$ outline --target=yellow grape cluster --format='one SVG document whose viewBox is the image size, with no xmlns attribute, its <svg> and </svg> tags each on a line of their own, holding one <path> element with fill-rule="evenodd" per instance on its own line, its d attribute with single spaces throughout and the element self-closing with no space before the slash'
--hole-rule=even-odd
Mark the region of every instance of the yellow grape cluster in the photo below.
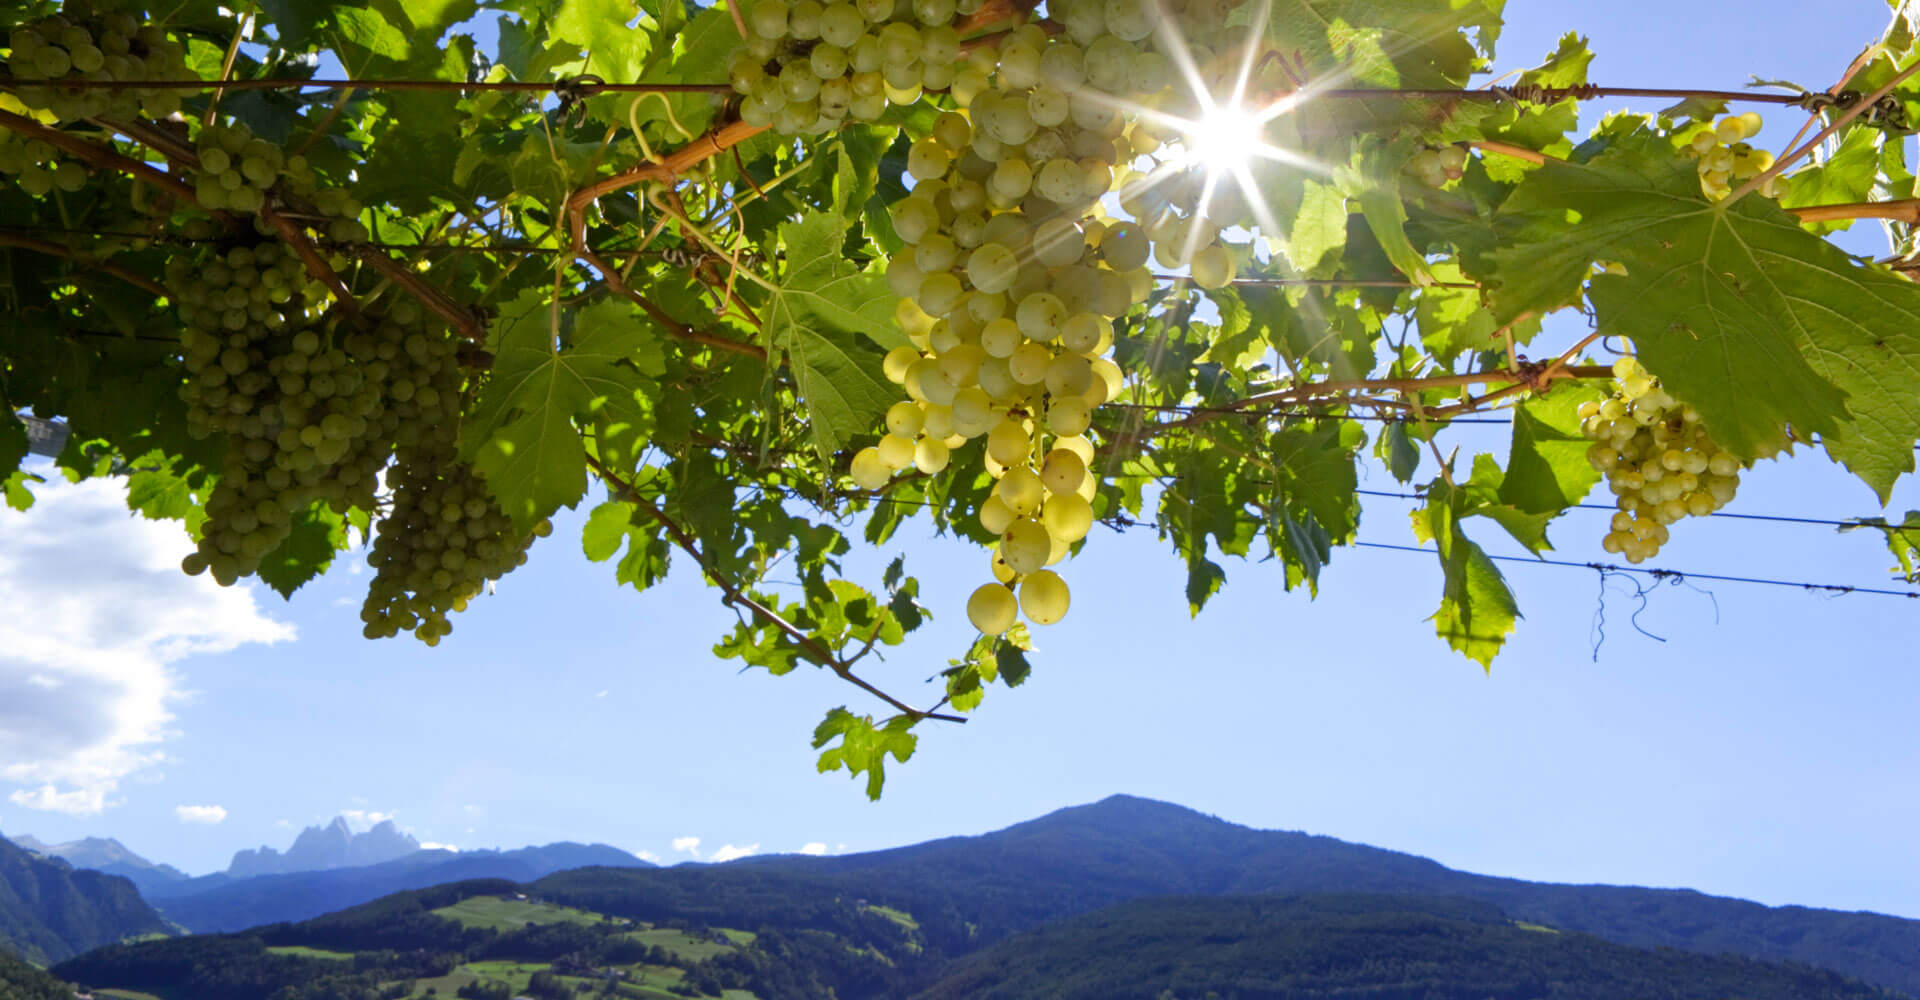
<svg viewBox="0 0 1920 1000">
<path fill-rule="evenodd" d="M 430 647 L 452 631 L 449 614 L 462 611 L 483 587 L 526 561 L 526 551 L 534 537 L 549 534 L 551 525 L 541 521 L 532 535 L 520 536 L 482 481 L 456 454 L 449 421 L 430 437 L 400 449 L 386 479 L 392 490 L 392 506 L 378 526 L 369 560 L 375 571 L 361 614 L 366 638 L 387 638 L 408 630 Z"/>
<path fill-rule="evenodd" d="M 1149 261 L 1190 268 L 1198 284 L 1217 286 L 1231 279 L 1234 262 L 1204 223 L 1173 222 L 1179 195 L 1156 190 L 1187 178 L 1160 176 L 1125 191 L 1142 222 L 1107 217 L 1100 201 L 1119 187 L 1137 158 L 1162 149 L 1162 138 L 1119 108 L 1169 102 L 1175 63 L 1156 47 L 1153 4 L 1132 0 L 1067 0 L 1049 7 L 1064 30 L 1054 37 L 1036 25 L 1022 25 L 966 53 L 947 90 L 952 105 L 908 151 L 912 191 L 892 207 L 893 228 L 906 245 L 890 259 L 887 280 L 902 300 L 897 316 L 912 345 L 894 349 L 884 370 L 909 396 L 886 414 L 886 434 L 854 456 L 850 475 L 861 489 L 880 490 L 900 471 L 941 472 L 955 450 L 979 439 L 994 486 L 975 516 L 996 541 L 989 565 L 993 578 L 968 600 L 969 619 L 985 635 L 1003 635 L 1021 616 L 1041 626 L 1062 620 L 1071 602 L 1067 584 L 1052 570 L 1091 529 L 1098 483 L 1096 449 L 1088 435 L 1094 410 L 1121 392 L 1123 374 L 1110 358 L 1116 320 L 1153 290 Z"/>
<path fill-rule="evenodd" d="M 1668 526 L 1688 516 L 1705 516 L 1725 506 L 1736 495 L 1742 462 L 1715 445 L 1695 409 L 1673 399 L 1635 358 L 1625 356 L 1614 364 L 1617 389 L 1605 402 L 1588 402 L 1579 412 L 1583 434 L 1593 442 L 1586 455 L 1594 468 L 1606 475 L 1619 506 L 1602 546 L 1636 564 L 1654 556 L 1669 538 Z"/>
<path fill-rule="evenodd" d="M 186 90 L 158 88 L 61 87 L 62 81 L 161 81 L 194 79 L 185 62 L 185 48 L 155 25 L 143 25 L 134 15 L 122 12 L 92 18 L 58 14 L 13 29 L 7 36 L 10 52 L 5 65 L 13 79 L 35 83 L 15 90 L 20 101 L 28 107 L 48 112 L 60 121 L 71 122 L 99 116 L 165 118 L 178 110 Z"/>
<path fill-rule="evenodd" d="M 923 90 L 952 87 L 961 54 L 960 37 L 953 25 L 956 16 L 976 11 L 980 0 L 866 0 L 754 0 L 744 10 L 750 35 L 729 60 L 729 83 L 743 98 L 741 120 L 789 134 L 824 135 L 848 120 L 874 121 L 892 104 L 917 102 Z"/>
<path fill-rule="evenodd" d="M 1687 148 L 1696 160 L 1703 193 L 1711 200 L 1721 200 L 1730 195 L 1734 185 L 1758 176 L 1774 164 L 1771 152 L 1755 148 L 1745 141 L 1758 135 L 1763 123 L 1759 113 L 1748 112 L 1722 118 L 1710 128 L 1705 128 L 1693 136 Z M 1776 193 L 1773 187 L 1782 178 L 1774 178 L 1761 193 L 1771 198 Z"/>
<path fill-rule="evenodd" d="M 0 130 L 0 174 L 14 178 L 21 191 L 34 198 L 44 197 L 53 191 L 74 192 L 85 186 L 89 176 L 85 167 L 77 161 L 65 159 L 57 148 L 41 139 L 26 139 L 9 130 Z"/>
</svg>

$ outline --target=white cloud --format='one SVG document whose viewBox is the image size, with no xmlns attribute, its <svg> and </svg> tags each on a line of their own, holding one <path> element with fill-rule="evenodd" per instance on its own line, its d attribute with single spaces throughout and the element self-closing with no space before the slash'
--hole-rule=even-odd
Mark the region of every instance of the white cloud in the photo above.
<svg viewBox="0 0 1920 1000">
<path fill-rule="evenodd" d="M 750 845 L 740 846 L 729 844 L 724 845 L 713 854 L 710 860 L 715 863 L 722 863 L 758 853 L 760 845 L 755 843 Z"/>
<path fill-rule="evenodd" d="M 212 825 L 221 823 L 227 818 L 228 812 L 224 807 L 217 805 L 183 805 L 175 807 L 175 815 L 180 822 L 187 823 Z"/>
<path fill-rule="evenodd" d="M 453 852 L 457 852 L 461 849 L 454 845 L 428 841 L 424 841 L 420 843 L 421 850 L 443 850 Z"/>
<path fill-rule="evenodd" d="M 605 699 L 610 694 L 609 690 L 602 690 L 593 695 L 593 698 L 597 700 Z"/>
<path fill-rule="evenodd" d="M 285 818 L 276 820 L 275 824 L 276 828 L 289 829 L 292 827 L 292 823 Z"/>
<path fill-rule="evenodd" d="M 362 831 L 380 823 L 394 818 L 394 813 L 357 809 L 346 809 L 339 814 L 346 819 L 350 828 Z"/>
<path fill-rule="evenodd" d="M 805 855 L 819 856 L 827 854 L 828 847 L 824 842 L 811 842 L 804 845 L 799 849 L 799 853 Z"/>
<path fill-rule="evenodd" d="M 636 852 L 634 855 L 642 860 L 652 863 L 657 864 L 662 860 L 661 856 L 649 850 L 642 849 Z"/>
<path fill-rule="evenodd" d="M 196 654 L 225 652 L 246 644 L 291 641 L 294 629 L 263 614 L 252 585 L 221 589 L 207 577 L 187 578 L 178 563 L 193 547 L 178 524 L 140 519 L 126 511 L 124 482 L 104 478 L 71 485 L 56 477 L 35 489 L 37 503 L 26 513 L 0 508 L 0 668 L 0 784 L 17 785 L 8 799 L 22 807 L 93 816 L 108 807 L 122 780 L 165 759 L 159 745 L 171 734 L 171 705 L 183 695 L 173 664 Z"/>
<path fill-rule="evenodd" d="M 697 857 L 699 856 L 699 846 L 701 842 L 701 838 L 694 836 L 676 837 L 671 843 L 672 849 L 677 852 L 684 852 Z"/>
</svg>

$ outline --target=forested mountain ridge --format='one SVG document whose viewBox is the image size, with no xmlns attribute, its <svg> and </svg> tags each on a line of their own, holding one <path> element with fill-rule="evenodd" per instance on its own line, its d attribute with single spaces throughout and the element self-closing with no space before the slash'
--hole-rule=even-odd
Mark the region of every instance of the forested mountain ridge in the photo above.
<svg viewBox="0 0 1920 1000">
<path fill-rule="evenodd" d="M 136 935 L 171 933 L 170 925 L 141 898 L 132 883 L 120 877 L 72 867 L 64 861 L 37 856 L 0 836 L 0 947 L 9 947 L 31 961 L 55 961 Z"/>
<path fill-rule="evenodd" d="M 1648 951 L 1514 921 L 1489 904 L 1459 899 L 1408 896 L 1172 897 L 1137 900 L 1019 934 L 956 961 L 931 945 L 919 915 L 821 891 L 823 885 L 768 872 L 753 894 L 767 907 L 767 919 L 747 927 L 687 918 L 643 921 L 557 903 L 533 887 L 483 880 L 409 892 L 304 923 L 108 947 L 55 967 L 68 980 L 185 1000 L 392 1000 L 457 994 L 489 1000 L 525 995 L 554 1000 L 590 993 L 644 1000 L 703 997 L 730 1000 L 1041 1000 L 1164 1000 L 1308 1000 L 1363 996 L 1371 1000 L 1825 1000 L 1901 1000 L 1904 995 L 1805 966 L 1666 950 Z"/>
<path fill-rule="evenodd" d="M 9 953 L 5 947 L 0 946 L 0 1000 L 72 1000 L 73 990 L 66 984 Z"/>
<path fill-rule="evenodd" d="M 1705 956 L 1668 949 L 1650 951 L 1606 942 L 1596 937 L 1514 922 L 1490 904 L 1441 897 L 1315 895 L 1311 896 L 1164 897 L 1138 900 L 1023 933 L 956 962 L 916 1000 L 1195 1000 L 1212 996 L 1246 1000 L 1311 1000 L 1361 996 L 1375 1000 L 1678 1000 L 1737 997 L 1743 1000 L 1875 1000 L 1892 994 L 1826 970 L 1727 956 Z"/>
<path fill-rule="evenodd" d="M 1379 893 L 1457 896 L 1492 903 L 1515 919 L 1595 935 L 1615 943 L 1812 964 L 1920 996 L 1920 921 L 1881 915 L 1760 904 L 1684 890 L 1537 883 L 1455 871 L 1426 858 L 1304 833 L 1250 829 L 1168 803 L 1116 795 L 989 833 L 852 856 L 753 858 L 727 865 L 612 872 L 563 872 L 536 883 L 550 897 L 645 919 L 672 912 L 725 925 L 788 904 L 789 891 L 766 899 L 769 878 L 914 912 L 930 945 L 954 956 L 1023 930 L 1134 898 L 1173 895 Z"/>
</svg>

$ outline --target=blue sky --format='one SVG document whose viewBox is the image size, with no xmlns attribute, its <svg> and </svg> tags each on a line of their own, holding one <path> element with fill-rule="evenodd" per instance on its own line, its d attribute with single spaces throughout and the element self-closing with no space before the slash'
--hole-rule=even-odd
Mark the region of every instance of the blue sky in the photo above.
<svg viewBox="0 0 1920 1000">
<path fill-rule="evenodd" d="M 669 860 L 710 859 L 719 851 L 865 850 L 997 827 L 1119 791 L 1172 800 L 1251 826 L 1306 830 L 1431 856 L 1454 867 L 1534 879 L 1682 886 L 1767 901 L 1920 915 L 1920 750 L 1911 735 L 1920 704 L 1911 601 L 1726 584 L 1655 588 L 1633 629 L 1634 598 L 1618 579 L 1605 587 L 1606 643 L 1591 654 L 1601 582 L 1592 571 L 1506 565 L 1527 619 L 1490 676 L 1446 651 L 1426 623 L 1441 585 L 1432 556 L 1368 550 L 1338 552 L 1317 601 L 1284 592 L 1272 566 L 1228 565 L 1229 587 L 1197 621 L 1187 619 L 1179 562 L 1147 532 L 1100 533 L 1068 570 L 1075 612 L 1042 635 L 1033 680 L 1020 691 L 995 690 L 969 725 L 925 728 L 918 757 L 893 771 L 885 799 L 871 805 L 842 774 L 817 775 L 805 741 L 826 708 L 875 709 L 856 691 L 806 670 L 777 680 L 713 659 L 709 647 L 733 619 L 690 573 L 645 596 L 615 588 L 609 569 L 583 560 L 574 514 L 438 647 L 360 640 L 357 607 L 366 578 L 347 561 L 287 604 L 263 589 L 219 591 L 166 571 L 185 549 L 174 532 L 122 518 L 110 488 L 51 488 L 31 515 L 0 513 L 0 606 L 27 610 L 0 624 L 0 831 L 57 840 L 101 834 L 196 873 L 223 867 L 237 848 L 287 844 L 296 828 L 346 812 L 362 825 L 386 814 L 424 840 L 467 848 L 569 839 L 607 842 Z M 1754 74 L 1824 87 L 1885 24 L 1879 2 L 1827 10 L 1767 0 L 1709 27 L 1695 4 L 1515 2 L 1501 46 L 1503 69 L 1531 63 L 1570 28 L 1592 37 L 1596 83 L 1736 87 Z M 1875 584 L 1891 562 L 1877 538 L 1820 528 L 1717 519 L 1682 523 L 1658 564 L 1703 572 Z M 903 549 L 941 621 L 872 670 L 873 679 L 912 700 L 968 635 L 961 609 L 986 560 L 970 546 L 908 530 L 885 552 L 861 552 L 849 567 L 865 581 Z M 1732 511 L 1838 517 L 1875 513 L 1873 496 L 1817 453 L 1751 471 Z M 1605 514 L 1573 511 L 1552 532 L 1564 559 L 1597 559 Z M 1411 544 L 1403 500 L 1369 499 L 1360 534 L 1369 541 Z M 1455 441 L 1504 454 L 1504 429 L 1461 430 Z M 1775 111 L 1765 138 L 1777 147 L 1799 122 Z M 1900 486 L 1892 509 L 1920 508 L 1920 487 Z M 1878 231 L 1850 233 L 1848 248 L 1875 253 Z M 1377 469 L 1363 487 L 1399 489 Z"/>
</svg>

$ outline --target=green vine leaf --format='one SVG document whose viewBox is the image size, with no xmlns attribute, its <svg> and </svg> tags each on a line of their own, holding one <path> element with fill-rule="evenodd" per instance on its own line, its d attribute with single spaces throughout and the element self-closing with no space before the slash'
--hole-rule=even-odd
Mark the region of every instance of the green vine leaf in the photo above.
<svg viewBox="0 0 1920 1000">
<path fill-rule="evenodd" d="M 1895 524 L 1882 517 L 1861 518 L 1857 523 L 1844 526 L 1838 530 L 1845 532 L 1873 529 L 1883 533 L 1888 549 L 1898 563 L 1894 573 L 1908 583 L 1920 583 L 1920 511 L 1907 511 L 1904 521 Z"/>
<path fill-rule="evenodd" d="M 29 439 L 24 422 L 0 399 L 0 469 L 12 473 L 29 454 Z"/>
<path fill-rule="evenodd" d="M 816 749 L 822 749 L 817 769 L 822 773 L 843 768 L 852 776 L 867 774 L 866 792 L 870 800 L 879 800 L 885 780 L 885 758 L 890 755 L 903 764 L 909 760 L 917 746 L 917 738 L 911 731 L 915 721 L 907 716 L 895 716 L 877 727 L 871 716 L 856 716 L 843 707 L 831 710 L 815 730 L 812 746 Z M 838 738 L 838 746 L 827 746 Z"/>
<path fill-rule="evenodd" d="M 1863 264 L 1800 227 L 1793 217 L 1757 195 L 1727 206 L 1703 198 L 1694 169 L 1660 138 L 1641 133 L 1617 138 L 1589 164 L 1550 164 L 1530 174 L 1502 210 L 1520 224 L 1516 240 L 1492 254 L 1493 303 L 1504 318 L 1571 304 L 1587 280 L 1601 330 L 1633 340 L 1642 361 L 1676 397 L 1696 407 L 1719 443 L 1743 457 L 1769 456 L 1789 444 L 1789 427 L 1799 439 L 1822 435 L 1831 454 L 1886 498 L 1897 476 L 1913 470 L 1913 444 L 1920 435 L 1920 401 L 1911 388 L 1920 381 L 1920 285 Z M 1592 264 L 1602 259 L 1621 262 L 1627 275 L 1594 275 Z"/>
<path fill-rule="evenodd" d="M 786 253 L 786 267 L 769 294 L 763 317 L 763 337 L 767 348 L 787 355 L 817 451 L 824 460 L 859 435 L 869 434 L 887 407 L 900 398 L 898 391 L 881 373 L 882 350 L 907 343 L 893 320 L 895 299 L 880 274 L 850 262 L 840 253 L 848 232 L 844 219 L 814 210 L 797 223 L 780 226 L 781 243 Z"/>
<path fill-rule="evenodd" d="M 494 370 L 463 430 L 463 445 L 500 504 L 523 533 L 561 507 L 571 507 L 585 494 L 586 452 L 573 420 L 589 420 L 607 408 L 628 409 L 649 380 L 645 373 L 662 371 L 660 348 L 653 331 L 624 303 L 605 299 L 569 314 L 574 334 L 570 346 L 561 347 L 550 327 L 550 312 L 540 292 L 528 292 L 517 299 L 496 326 Z"/>
<path fill-rule="evenodd" d="M 1498 491 L 1500 502 L 1531 514 L 1555 514 L 1581 502 L 1602 478 L 1585 456 L 1591 444 L 1581 432 L 1578 410 L 1583 403 L 1605 399 L 1606 393 L 1594 384 L 1562 381 L 1544 395 L 1532 397 L 1515 408 L 1510 450 L 1504 481 Z"/>
<path fill-rule="evenodd" d="M 1496 566 L 1481 547 L 1466 537 L 1459 524 L 1471 502 L 1467 494 L 1437 482 L 1430 492 L 1427 505 L 1411 513 L 1415 534 L 1422 542 L 1435 542 L 1444 578 L 1442 602 L 1432 618 L 1438 635 L 1451 647 L 1489 670 L 1520 616 L 1513 593 Z"/>
</svg>

